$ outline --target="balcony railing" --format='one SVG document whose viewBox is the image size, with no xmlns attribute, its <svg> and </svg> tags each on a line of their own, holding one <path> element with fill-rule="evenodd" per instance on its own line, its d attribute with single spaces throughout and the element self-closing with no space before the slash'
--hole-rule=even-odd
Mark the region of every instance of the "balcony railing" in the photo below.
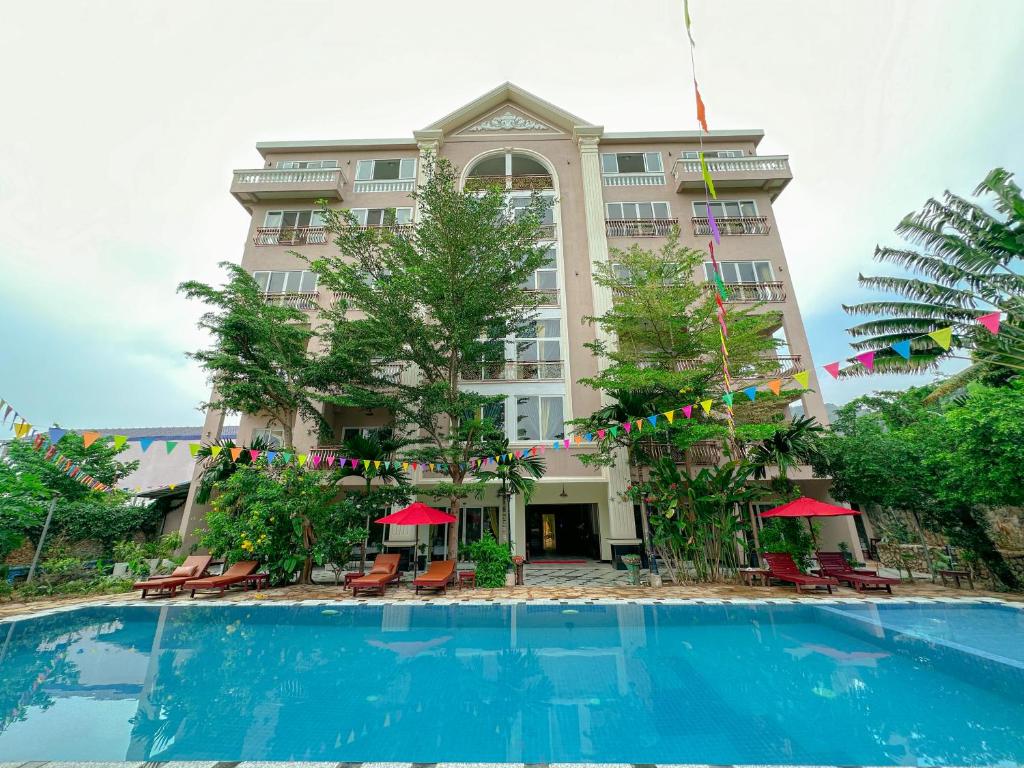
<svg viewBox="0 0 1024 768">
<path fill-rule="evenodd" d="M 258 246 L 297 245 L 304 245 L 323 244 L 327 242 L 327 230 L 323 227 L 263 227 L 257 228 L 254 238 L 254 244 Z"/>
<path fill-rule="evenodd" d="M 556 225 L 552 223 L 553 224 L 542 224 L 538 227 L 537 238 L 539 240 L 552 240 L 556 239 L 557 233 Z"/>
<path fill-rule="evenodd" d="M 231 192 L 242 204 L 270 200 L 327 198 L 327 199 L 342 200 L 342 189 L 345 179 L 341 169 L 253 169 L 234 171 Z"/>
<path fill-rule="evenodd" d="M 772 302 L 776 303 L 786 301 L 786 294 L 782 282 L 777 281 L 773 282 L 739 283 L 726 283 L 725 285 L 728 296 L 727 301 L 742 303 Z"/>
<path fill-rule="evenodd" d="M 487 175 L 467 177 L 465 184 L 465 191 L 478 191 L 496 186 L 507 190 L 520 191 L 538 191 L 554 189 L 552 176 L 547 174 L 537 174 L 527 175 Z"/>
<path fill-rule="evenodd" d="M 773 198 L 793 179 L 787 156 L 749 156 L 738 158 L 705 158 L 705 163 L 716 187 L 720 189 L 763 189 L 772 193 Z M 672 171 L 679 192 L 702 188 L 704 184 L 699 159 L 681 158 L 675 161 Z"/>
<path fill-rule="evenodd" d="M 559 380 L 563 378 L 563 361 L 513 361 L 506 361 L 484 362 L 479 365 L 467 366 L 461 375 L 461 380 L 469 382 L 506 381 L 532 381 Z"/>
<path fill-rule="evenodd" d="M 538 306 L 559 306 L 559 289 L 525 289 L 526 293 L 538 298 Z"/>
<path fill-rule="evenodd" d="M 604 186 L 660 186 L 665 184 L 665 177 L 664 173 L 648 173 L 629 173 L 603 174 L 603 182 Z"/>
<path fill-rule="evenodd" d="M 353 229 L 357 229 L 363 231 L 371 230 L 376 231 L 388 231 L 399 234 L 408 235 L 414 231 L 414 226 L 411 224 L 383 224 L 379 225 L 364 225 L 353 227 Z"/>
<path fill-rule="evenodd" d="M 669 235 L 673 228 L 678 226 L 678 219 L 674 218 L 667 219 L 606 220 L 606 234 L 611 237 L 663 237 Z"/>
<path fill-rule="evenodd" d="M 715 219 L 720 235 L 769 235 L 770 227 L 766 216 L 755 216 L 753 217 L 728 217 Z M 712 235 L 708 217 L 692 217 L 694 235 Z"/>
<path fill-rule="evenodd" d="M 319 295 L 317 291 L 311 292 L 265 292 L 261 295 L 266 303 L 275 305 L 288 307 L 301 310 L 313 310 L 319 308 Z"/>
<path fill-rule="evenodd" d="M 688 453 L 691 464 L 705 466 L 713 466 L 718 464 L 722 457 L 721 445 L 715 441 L 699 441 L 691 445 L 685 452 L 674 445 L 664 442 L 653 440 L 643 440 L 640 445 L 643 450 L 654 459 L 657 459 L 668 456 L 677 464 L 686 464 L 686 453 Z"/>
<path fill-rule="evenodd" d="M 308 452 L 306 466 L 310 468 L 319 469 L 337 469 L 341 468 L 340 460 L 343 456 L 340 446 L 325 446 L 312 449 Z"/>
<path fill-rule="evenodd" d="M 415 180 L 373 180 L 371 181 L 355 181 L 353 187 L 353 192 L 357 193 L 376 192 L 413 192 L 415 185 Z"/>
</svg>

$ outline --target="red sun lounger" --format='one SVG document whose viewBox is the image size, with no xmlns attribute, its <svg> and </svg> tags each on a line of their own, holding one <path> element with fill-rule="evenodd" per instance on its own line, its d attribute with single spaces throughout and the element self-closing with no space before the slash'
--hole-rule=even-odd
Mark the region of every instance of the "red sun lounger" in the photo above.
<svg viewBox="0 0 1024 768">
<path fill-rule="evenodd" d="M 825 586 L 831 595 L 831 586 L 838 586 L 838 580 L 827 576 L 815 576 L 802 573 L 789 553 L 765 553 L 764 557 L 769 567 L 769 579 L 773 578 L 782 581 L 794 584 L 798 593 L 802 592 L 802 586 Z"/>
</svg>

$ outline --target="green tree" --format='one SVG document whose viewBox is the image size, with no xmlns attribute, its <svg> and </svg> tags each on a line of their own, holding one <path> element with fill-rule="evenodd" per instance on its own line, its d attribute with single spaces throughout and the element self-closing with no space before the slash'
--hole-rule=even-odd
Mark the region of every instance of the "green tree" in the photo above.
<svg viewBox="0 0 1024 768">
<path fill-rule="evenodd" d="M 494 466 L 494 470 L 478 470 L 474 473 L 478 479 L 484 482 L 496 481 L 500 483 L 499 495 L 502 501 L 502 513 L 505 520 L 509 520 L 509 501 L 512 496 L 522 495 L 524 505 L 528 505 L 535 490 L 537 480 L 543 477 L 546 471 L 544 459 L 531 454 L 521 456 L 510 450 L 509 441 L 503 437 L 484 447 L 488 457 L 498 457 L 499 461 Z M 501 526 L 494 526 L 495 531 Z"/>
<path fill-rule="evenodd" d="M 859 399 L 842 408 L 832 431 L 823 437 L 815 471 L 833 478 L 832 494 L 836 499 L 911 511 L 922 526 L 944 534 L 954 544 L 977 556 L 1004 585 L 1016 589 L 1019 585 L 991 538 L 986 512 L 988 507 L 1024 505 L 1024 381 L 1017 379 L 1002 387 L 971 384 L 963 397 L 936 403 L 928 399 L 935 387 L 914 388 L 904 393 L 888 393 Z"/>
<path fill-rule="evenodd" d="M 297 418 L 301 416 L 317 425 L 321 432 L 329 429 L 317 406 L 317 399 L 309 383 L 316 361 L 307 348 L 315 335 L 304 312 L 294 308 L 267 302 L 255 280 L 238 265 L 222 262 L 228 277 L 226 284 L 219 289 L 197 281 L 183 282 L 177 290 L 190 298 L 201 300 L 210 307 L 197 325 L 211 334 L 214 343 L 210 348 L 189 354 L 209 375 L 213 388 L 212 400 L 202 406 L 256 415 L 265 414 L 283 429 L 285 448 L 294 447 L 293 432 Z"/>
<path fill-rule="evenodd" d="M 107 492 L 93 491 L 67 474 L 55 463 L 46 459 L 46 450 L 35 450 L 30 440 L 17 440 L 7 443 L 5 460 L 0 461 L 0 497 L 6 498 L 0 516 L 0 537 L 9 543 L 19 542 L 24 535 L 38 539 L 45 518 L 47 504 L 55 493 L 60 494 L 51 525 L 50 535 L 76 541 L 89 539 L 99 541 L 108 553 L 115 542 L 131 537 L 140 531 L 151 532 L 160 518 L 154 507 L 133 504 L 129 494 L 116 488 L 117 482 L 138 468 L 139 461 L 122 461 L 118 458 L 128 447 L 115 448 L 109 438 L 99 439 L 86 448 L 81 435 L 68 431 L 56 445 L 59 452 L 82 468 L 82 472 L 115 489 Z"/>
<path fill-rule="evenodd" d="M 930 199 L 920 212 L 907 215 L 895 229 L 913 248 L 875 248 L 875 260 L 908 269 L 911 275 L 859 277 L 864 287 L 896 294 L 898 298 L 877 300 L 844 307 L 850 314 L 882 316 L 848 329 L 857 340 L 852 345 L 856 351 L 876 350 L 874 372 L 902 372 L 927 370 L 965 348 L 974 364 L 941 390 L 940 394 L 981 376 L 997 381 L 1024 370 L 1024 275 L 1020 274 L 1024 258 L 1024 199 L 1011 174 L 997 167 L 973 193 L 986 199 L 974 202 L 945 191 L 942 200 Z M 997 337 L 976 322 L 979 316 L 998 310 L 1006 313 Z M 954 343 L 947 351 L 925 334 L 952 326 Z M 890 348 L 892 344 L 913 339 L 909 361 Z M 867 370 L 858 365 L 844 371 L 849 375 L 860 375 Z"/>
<path fill-rule="evenodd" d="M 202 444 L 196 453 L 196 459 L 201 465 L 202 470 L 198 480 L 198 485 L 194 500 L 198 504 L 208 504 L 215 487 L 233 474 L 239 465 L 247 465 L 253 462 L 250 450 L 261 452 L 274 449 L 271 441 L 261 435 L 250 438 L 249 445 L 233 459 L 230 452 L 237 447 L 232 439 L 220 439 L 208 444 Z M 213 448 L 218 446 L 221 450 L 214 456 Z"/>
<path fill-rule="evenodd" d="M 334 256 L 310 260 L 310 268 L 320 276 L 320 284 L 341 298 L 324 316 L 327 321 L 323 336 L 326 348 L 315 383 L 326 401 L 345 407 L 386 409 L 392 416 L 397 433 L 416 442 L 407 450 L 408 459 L 440 466 L 447 478 L 431 492 L 449 501 L 450 511 L 458 517 L 459 504 L 472 489 L 466 487 L 470 464 L 494 430 L 493 422 L 481 417 L 481 410 L 501 400 L 461 388 L 462 373 L 486 360 L 504 359 L 504 342 L 532 320 L 539 299 L 520 287 L 545 260 L 545 250 L 536 243 L 545 202 L 536 195 L 526 209 L 516 212 L 503 190 L 493 187 L 480 192 L 460 191 L 456 168 L 445 159 L 425 159 L 425 183 L 414 193 L 420 213 L 415 224 L 398 232 L 387 228 L 359 228 L 351 212 L 325 209 L 325 223 L 338 250 Z M 450 526 L 449 551 L 454 558 L 459 534 L 457 524 Z"/>
<path fill-rule="evenodd" d="M 825 429 L 812 417 L 799 416 L 789 423 L 777 429 L 773 435 L 754 445 L 748 452 L 748 458 L 754 466 L 753 475 L 756 479 L 763 480 L 767 478 L 771 467 L 775 467 L 778 472 L 777 477 L 770 481 L 770 487 L 786 500 L 792 500 L 800 495 L 795 483 L 789 479 L 789 472 L 801 465 L 810 465 L 819 452 L 819 438 Z"/>
</svg>

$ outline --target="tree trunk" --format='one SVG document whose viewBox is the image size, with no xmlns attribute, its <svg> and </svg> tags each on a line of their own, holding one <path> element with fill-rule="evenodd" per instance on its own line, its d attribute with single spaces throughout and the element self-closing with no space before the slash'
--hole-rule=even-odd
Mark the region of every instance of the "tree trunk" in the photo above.
<svg viewBox="0 0 1024 768">
<path fill-rule="evenodd" d="M 992 575 L 1010 589 L 1014 590 L 1019 589 L 1020 583 L 1005 561 L 986 529 L 977 519 L 970 508 L 959 508 L 953 511 L 957 528 L 950 532 L 950 538 L 955 542 L 959 539 L 960 544 L 974 553 L 987 567 Z"/>
<path fill-rule="evenodd" d="M 930 575 L 934 584 L 936 578 L 936 574 L 934 569 L 929 547 L 921 520 L 917 512 L 909 509 L 909 513 L 914 523 L 917 534 L 923 548 L 923 556 Z"/>
<path fill-rule="evenodd" d="M 460 498 L 453 496 L 450 499 L 449 513 L 455 517 L 455 522 L 448 524 L 448 559 L 453 560 L 457 559 L 459 536 L 459 522 Z"/>
<path fill-rule="evenodd" d="M 313 566 L 312 548 L 315 543 L 315 536 L 310 521 L 304 517 L 302 521 L 303 535 L 303 544 L 307 554 L 300 574 L 299 583 L 307 585 L 312 583 L 312 579 L 311 575 Z"/>
</svg>

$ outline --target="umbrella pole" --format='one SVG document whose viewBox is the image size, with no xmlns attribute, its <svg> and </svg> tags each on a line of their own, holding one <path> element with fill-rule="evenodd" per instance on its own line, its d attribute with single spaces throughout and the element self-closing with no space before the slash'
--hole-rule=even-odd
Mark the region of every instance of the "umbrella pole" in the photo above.
<svg viewBox="0 0 1024 768">
<path fill-rule="evenodd" d="M 413 577 L 415 581 L 417 575 L 418 569 L 418 540 L 419 524 L 415 528 L 415 542 L 413 550 Z"/>
<path fill-rule="evenodd" d="M 807 521 L 815 552 L 816 554 L 818 545 L 817 543 L 815 533 L 813 527 L 812 517 L 808 516 Z"/>
</svg>

